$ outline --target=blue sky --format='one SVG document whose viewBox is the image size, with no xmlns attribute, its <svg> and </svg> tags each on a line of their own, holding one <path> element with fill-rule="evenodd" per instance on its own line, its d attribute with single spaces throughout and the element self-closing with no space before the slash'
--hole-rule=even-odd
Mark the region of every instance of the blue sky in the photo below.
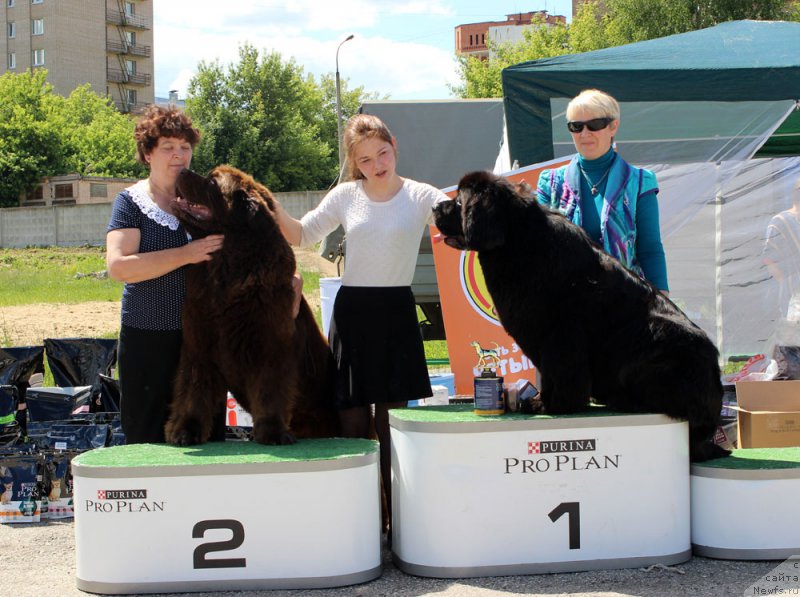
<svg viewBox="0 0 800 597">
<path fill-rule="evenodd" d="M 309 74 L 335 73 L 337 45 L 351 33 L 355 36 L 339 50 L 339 74 L 351 87 L 364 86 L 365 90 L 399 100 L 422 99 L 444 99 L 451 96 L 447 85 L 457 83 L 454 55 L 454 28 L 461 24 L 492 20 L 503 21 L 506 14 L 539 10 L 571 17 L 571 0 L 535 0 L 530 2 L 497 0 L 232 0 L 226 2 L 203 2 L 196 0 L 170 0 L 154 2 L 155 39 L 154 46 L 156 96 L 166 97 L 170 89 L 177 89 L 182 99 L 199 62 L 218 60 L 224 65 L 237 61 L 239 44 L 249 42 L 261 51 L 277 51 L 287 60 L 291 57 Z"/>
</svg>

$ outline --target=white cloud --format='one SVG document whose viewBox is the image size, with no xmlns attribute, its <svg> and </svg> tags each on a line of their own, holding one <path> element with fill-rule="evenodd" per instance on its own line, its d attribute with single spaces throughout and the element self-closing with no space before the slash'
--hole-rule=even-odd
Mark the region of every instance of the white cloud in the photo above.
<svg viewBox="0 0 800 597">
<path fill-rule="evenodd" d="M 413 1 L 392 3 L 391 10 L 394 14 L 437 15 L 450 15 L 454 14 L 453 10 L 447 5 L 437 1 Z"/>
<path fill-rule="evenodd" d="M 351 87 L 362 85 L 369 91 L 376 91 L 382 94 L 390 94 L 392 98 L 438 99 L 447 96 L 443 91 L 447 83 L 453 83 L 457 80 L 455 63 L 452 52 L 448 52 L 432 46 L 413 43 L 403 43 L 377 37 L 364 39 L 357 45 L 357 38 L 352 41 L 357 58 L 345 55 L 344 46 L 340 54 L 340 73 L 349 80 Z M 437 96 L 425 95 L 426 91 L 434 90 L 438 92 Z"/>
<path fill-rule="evenodd" d="M 334 2 L 303 0 L 272 1 L 240 0 L 228 2 L 223 16 L 218 15 L 218 5 L 188 0 L 172 0 L 156 3 L 154 55 L 156 64 L 156 94 L 165 95 L 169 89 L 178 89 L 180 98 L 186 97 L 186 88 L 200 61 L 219 61 L 224 65 L 238 61 L 238 51 L 241 44 L 248 42 L 260 51 L 277 51 L 286 59 L 293 58 L 306 72 L 317 76 L 335 71 L 336 48 L 348 33 L 354 33 L 354 39 L 342 46 L 339 55 L 340 72 L 352 87 L 364 86 L 366 90 L 397 98 L 434 99 L 448 96 L 445 84 L 456 82 L 455 65 L 452 52 L 422 43 L 390 40 L 379 32 L 392 31 L 395 23 L 411 14 L 446 15 L 449 11 L 441 0 L 399 2 L 388 0 L 341 0 Z M 380 17 L 385 17 L 390 25 L 379 26 Z M 416 33 L 403 29 L 406 35 Z"/>
</svg>

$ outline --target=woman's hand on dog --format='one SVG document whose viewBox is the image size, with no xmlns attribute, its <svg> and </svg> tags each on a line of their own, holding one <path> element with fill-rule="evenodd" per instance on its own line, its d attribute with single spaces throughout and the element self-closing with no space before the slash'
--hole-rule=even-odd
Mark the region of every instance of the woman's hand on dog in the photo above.
<svg viewBox="0 0 800 597">
<path fill-rule="evenodd" d="M 201 263 L 212 259 L 212 254 L 220 249 L 222 246 L 224 238 L 223 235 L 215 234 L 201 239 L 195 240 L 187 244 L 184 248 L 186 252 L 187 264 Z"/>
</svg>

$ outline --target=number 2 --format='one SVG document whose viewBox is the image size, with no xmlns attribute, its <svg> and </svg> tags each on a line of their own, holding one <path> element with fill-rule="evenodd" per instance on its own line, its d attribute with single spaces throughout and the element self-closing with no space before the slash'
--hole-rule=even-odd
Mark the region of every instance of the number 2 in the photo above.
<svg viewBox="0 0 800 597">
<path fill-rule="evenodd" d="M 569 549 L 580 549 L 580 502 L 565 502 L 560 504 L 547 515 L 554 523 L 566 513 L 569 521 L 568 525 L 569 531 Z"/>
<path fill-rule="evenodd" d="M 229 558 L 207 559 L 206 554 L 213 552 L 234 550 L 243 544 L 245 536 L 244 528 L 240 521 L 229 519 L 220 519 L 218 520 L 208 520 L 200 521 L 194 525 L 192 532 L 192 538 L 202 538 L 209 529 L 226 529 L 231 531 L 232 537 L 226 541 L 209 542 L 201 544 L 193 551 L 193 567 L 197 569 L 218 568 L 229 568 L 246 567 L 246 558 Z"/>
</svg>

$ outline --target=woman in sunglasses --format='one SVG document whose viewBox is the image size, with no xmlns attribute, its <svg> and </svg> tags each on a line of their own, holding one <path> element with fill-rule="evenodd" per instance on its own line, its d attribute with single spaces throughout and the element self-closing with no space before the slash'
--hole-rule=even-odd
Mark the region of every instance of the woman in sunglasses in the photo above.
<svg viewBox="0 0 800 597">
<path fill-rule="evenodd" d="M 540 203 L 562 213 L 575 224 L 582 227 L 593 241 L 631 270 L 668 295 L 668 286 L 665 255 L 661 239 L 657 198 L 658 189 L 655 174 L 650 171 L 632 166 L 616 153 L 612 145 L 619 125 L 620 108 L 616 100 L 602 91 L 590 89 L 583 91 L 569 102 L 567 109 L 567 125 L 578 153 L 566 166 L 542 171 L 538 182 L 537 197 Z"/>
</svg>

